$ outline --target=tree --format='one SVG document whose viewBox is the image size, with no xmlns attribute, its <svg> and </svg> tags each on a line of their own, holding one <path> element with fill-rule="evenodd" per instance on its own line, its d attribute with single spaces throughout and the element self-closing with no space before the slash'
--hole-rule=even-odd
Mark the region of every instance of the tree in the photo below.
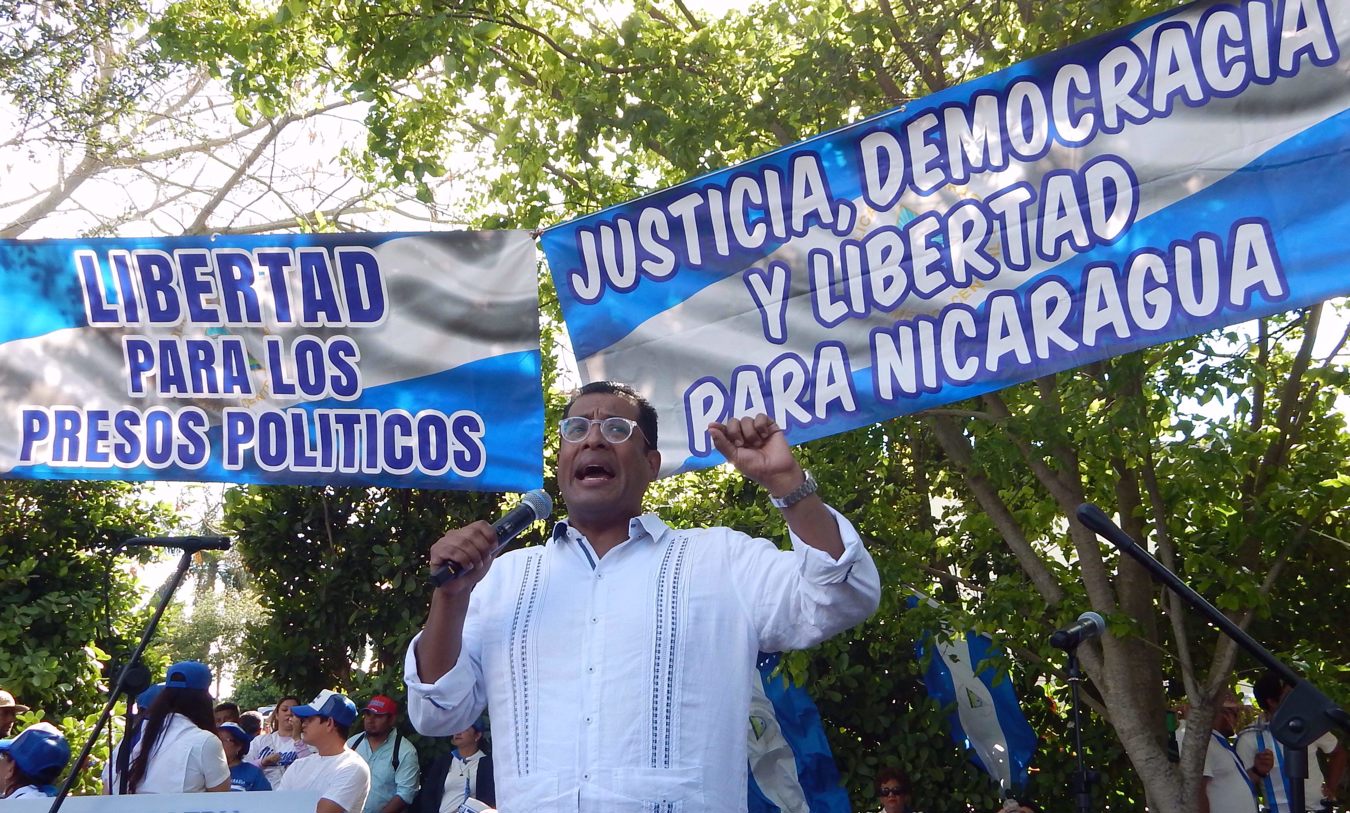
<svg viewBox="0 0 1350 813">
<path fill-rule="evenodd" d="M 161 647 L 175 660 L 198 660 L 210 666 L 218 688 L 225 673 L 239 675 L 245 662 L 244 639 L 248 628 L 259 623 L 263 615 L 257 596 L 251 588 L 223 585 L 218 590 L 215 582 L 205 582 L 199 578 L 190 606 L 181 601 L 175 601 L 172 617 L 166 619 L 159 637 L 162 641 Z"/>
<path fill-rule="evenodd" d="M 0 194 L 0 237 L 214 234 L 256 233 L 287 230 L 347 230 L 388 217 L 427 222 L 443 220 L 448 212 L 418 203 L 391 184 L 362 182 L 343 166 L 355 108 L 343 99 L 317 98 L 280 110 L 265 103 L 238 104 L 206 68 L 168 60 L 146 29 L 150 16 L 143 4 L 118 0 L 99 0 L 77 4 L 3 3 L 9 23 L 0 34 L 0 117 L 11 135 L 0 143 L 0 161 L 8 166 L 6 190 Z"/>
<path fill-rule="evenodd" d="M 0 635 L 0 684 L 34 709 L 24 720 L 25 724 L 45 718 L 61 726 L 76 749 L 84 742 L 105 702 L 110 682 L 128 660 L 148 618 L 148 609 L 137 610 L 138 594 L 136 580 L 115 548 L 128 537 L 155 533 L 168 519 L 162 511 L 137 504 L 137 489 L 125 483 L 0 481 L 0 606 L 7 621 Z M 89 790 L 97 786 L 98 764 L 79 781 L 78 789 Z M 145 660 L 152 671 L 164 669 L 168 661 L 152 652 Z M 106 759 L 106 741 L 96 750 L 95 759 Z"/>
<path fill-rule="evenodd" d="M 1201 722 L 1238 661 L 1230 643 L 1216 640 L 1131 562 L 1111 555 L 1072 515 L 1080 501 L 1100 502 L 1241 622 L 1282 631 L 1280 651 L 1300 656 L 1335 643 L 1318 614 L 1345 594 L 1335 575 L 1346 521 L 1339 502 L 1348 434 L 1333 401 L 1346 389 L 1343 339 L 1330 354 L 1313 357 L 1323 309 L 1316 309 L 1135 353 L 922 415 L 807 446 L 829 492 L 875 541 L 889 582 L 921 585 L 944 596 L 953 627 L 978 624 L 1014 647 L 1013 678 L 1028 687 L 1040 676 L 1057 683 L 1060 656 L 1032 642 L 1088 605 L 1109 617 L 1113 634 L 1083 650 L 1095 704 L 1119 744 L 1095 743 L 1099 756 L 1122 748 L 1152 810 L 1185 810 L 1198 789 L 1205 726 L 1191 725 L 1180 769 L 1167 759 L 1163 681 L 1182 686 Z M 580 3 L 485 2 L 442 8 L 395 0 L 374 8 L 321 0 L 237 16 L 221 14 L 217 0 L 181 0 L 156 28 L 170 53 L 196 56 L 225 75 L 240 96 L 282 106 L 311 93 L 344 93 L 368 103 L 366 167 L 423 185 L 442 173 L 450 145 L 467 139 L 496 160 L 473 179 L 484 225 L 534 226 L 589 211 L 742 159 L 1143 16 L 1160 6 L 1151 2 L 989 3 L 795 1 L 709 19 L 679 1 L 645 2 L 614 16 Z M 902 661 L 919 624 L 889 595 L 882 615 L 852 641 L 835 641 L 788 665 L 828 698 L 865 686 L 856 652 L 867 651 L 873 664 Z M 673 483 L 691 496 L 657 498 L 678 519 L 716 518 L 753 531 L 776 528 L 776 518 L 745 507 L 757 497 L 710 474 Z M 930 719 L 884 708 L 884 694 L 861 720 L 840 703 L 826 714 L 859 743 L 849 783 L 859 793 L 871 774 L 867 749 L 914 746 L 877 728 Z M 1138 809 L 1145 801 L 1122 774 L 1112 789 L 1113 809 Z M 907 665 L 889 685 L 890 698 L 902 697 L 915 672 Z M 1324 653 L 1312 665 L 1334 675 L 1344 664 Z"/>
<path fill-rule="evenodd" d="M 237 540 L 244 565 L 251 571 L 268 620 L 250 625 L 244 642 L 252 662 L 279 686 L 308 698 L 322 688 L 356 686 L 358 665 L 368 663 L 370 672 L 400 676 L 403 652 L 423 620 L 426 591 L 425 551 L 446 528 L 494 513 L 498 499 L 493 495 L 386 489 L 274 487 L 247 486 L 231 490 L 227 496 L 227 525 Z"/>
</svg>

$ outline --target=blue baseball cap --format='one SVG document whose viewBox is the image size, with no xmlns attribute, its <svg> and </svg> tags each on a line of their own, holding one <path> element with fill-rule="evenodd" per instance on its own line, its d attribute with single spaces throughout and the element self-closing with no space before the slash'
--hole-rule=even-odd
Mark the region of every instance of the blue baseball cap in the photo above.
<svg viewBox="0 0 1350 813">
<path fill-rule="evenodd" d="M 354 703 L 345 696 L 328 690 L 323 690 L 309 704 L 293 706 L 291 712 L 298 717 L 303 718 L 317 716 L 329 718 L 342 727 L 350 726 L 357 716 L 357 709 Z"/>
<path fill-rule="evenodd" d="M 139 711 L 143 713 L 148 710 L 163 689 L 165 684 L 161 683 L 156 683 L 146 689 L 138 695 L 135 702 Z"/>
<path fill-rule="evenodd" d="M 0 754 L 7 754 L 25 775 L 39 781 L 50 781 L 67 765 L 71 757 L 71 751 L 68 742 L 57 728 L 45 722 L 39 722 L 27 728 L 16 738 L 0 741 Z"/>
<path fill-rule="evenodd" d="M 211 687 L 212 679 L 210 669 L 206 664 L 196 661 L 184 661 L 176 663 L 169 667 L 164 684 L 164 688 L 177 688 L 207 691 Z"/>
<path fill-rule="evenodd" d="M 230 735 L 244 746 L 248 747 L 253 739 L 252 735 L 248 734 L 240 725 L 231 722 L 227 722 L 217 726 L 218 731 L 226 733 Z"/>
</svg>

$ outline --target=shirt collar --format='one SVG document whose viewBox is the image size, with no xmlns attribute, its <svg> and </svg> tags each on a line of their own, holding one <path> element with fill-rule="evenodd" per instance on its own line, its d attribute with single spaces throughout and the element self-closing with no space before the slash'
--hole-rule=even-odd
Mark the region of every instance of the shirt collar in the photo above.
<svg viewBox="0 0 1350 813">
<path fill-rule="evenodd" d="M 660 541 L 671 528 L 654 513 L 646 513 L 629 520 L 629 539 L 640 540 L 644 538 L 654 541 Z M 555 523 L 550 538 L 555 542 L 564 543 L 571 541 L 573 534 L 580 536 L 580 532 L 576 531 L 565 518 Z"/>
</svg>

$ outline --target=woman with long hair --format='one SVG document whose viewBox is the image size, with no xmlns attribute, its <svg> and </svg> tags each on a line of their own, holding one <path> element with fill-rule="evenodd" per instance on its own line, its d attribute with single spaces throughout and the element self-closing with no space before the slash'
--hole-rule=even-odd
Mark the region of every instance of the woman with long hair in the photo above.
<svg viewBox="0 0 1350 813">
<path fill-rule="evenodd" d="M 114 765 L 110 779 L 110 792 L 114 794 L 217 792 L 230 791 L 231 776 L 222 745 L 216 733 L 213 700 L 208 690 L 211 684 L 210 670 L 204 663 L 186 660 L 169 667 L 163 688 L 148 708 L 139 727 L 139 735 L 131 751 L 129 768 L 124 776 Z"/>
<path fill-rule="evenodd" d="M 273 730 L 253 739 L 245 761 L 260 767 L 273 788 L 278 786 L 287 768 L 297 759 L 311 754 L 315 751 L 300 738 L 300 720 L 290 710 L 301 702 L 296 696 L 286 695 L 278 700 L 273 712 Z"/>
</svg>

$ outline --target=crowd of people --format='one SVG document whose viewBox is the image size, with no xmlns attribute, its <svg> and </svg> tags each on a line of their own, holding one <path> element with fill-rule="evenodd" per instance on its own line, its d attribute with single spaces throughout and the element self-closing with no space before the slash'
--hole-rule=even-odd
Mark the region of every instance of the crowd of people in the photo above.
<svg viewBox="0 0 1350 813">
<path fill-rule="evenodd" d="M 214 703 L 210 668 L 201 662 L 185 661 L 170 666 L 163 681 L 147 689 L 134 700 L 131 726 L 112 750 L 102 772 L 103 792 L 108 795 L 217 792 L 315 791 L 320 797 L 315 813 L 480 813 L 494 804 L 491 759 L 484 749 L 482 721 L 453 737 L 454 750 L 431 763 L 423 777 L 416 747 L 397 730 L 399 706 L 392 698 L 376 694 L 359 710 L 350 698 L 326 689 L 305 705 L 293 696 L 281 697 L 267 719 L 259 711 L 241 711 L 236 703 Z M 15 716 L 30 709 L 0 689 L 0 800 L 56 796 L 55 780 L 71 762 L 71 747 L 60 730 L 46 722 L 34 723 L 11 739 Z M 359 715 L 360 731 L 350 736 Z"/>
<path fill-rule="evenodd" d="M 1271 813 L 1288 813 L 1290 809 L 1290 781 L 1286 774 L 1284 747 L 1272 735 L 1271 721 L 1276 711 L 1292 689 L 1277 673 L 1267 671 L 1256 680 L 1252 688 L 1258 714 L 1250 726 L 1239 727 L 1245 711 L 1234 692 L 1223 693 L 1211 723 L 1203 773 L 1204 792 L 1200 799 L 1200 813 L 1256 813 L 1259 809 Z M 1309 746 L 1304 793 L 1305 810 L 1329 811 L 1345 773 L 1347 751 L 1329 731 Z M 1179 743 L 1184 737 L 1184 725 L 1176 735 Z M 1324 774 L 1321 761 L 1325 758 L 1328 766 Z"/>
</svg>

